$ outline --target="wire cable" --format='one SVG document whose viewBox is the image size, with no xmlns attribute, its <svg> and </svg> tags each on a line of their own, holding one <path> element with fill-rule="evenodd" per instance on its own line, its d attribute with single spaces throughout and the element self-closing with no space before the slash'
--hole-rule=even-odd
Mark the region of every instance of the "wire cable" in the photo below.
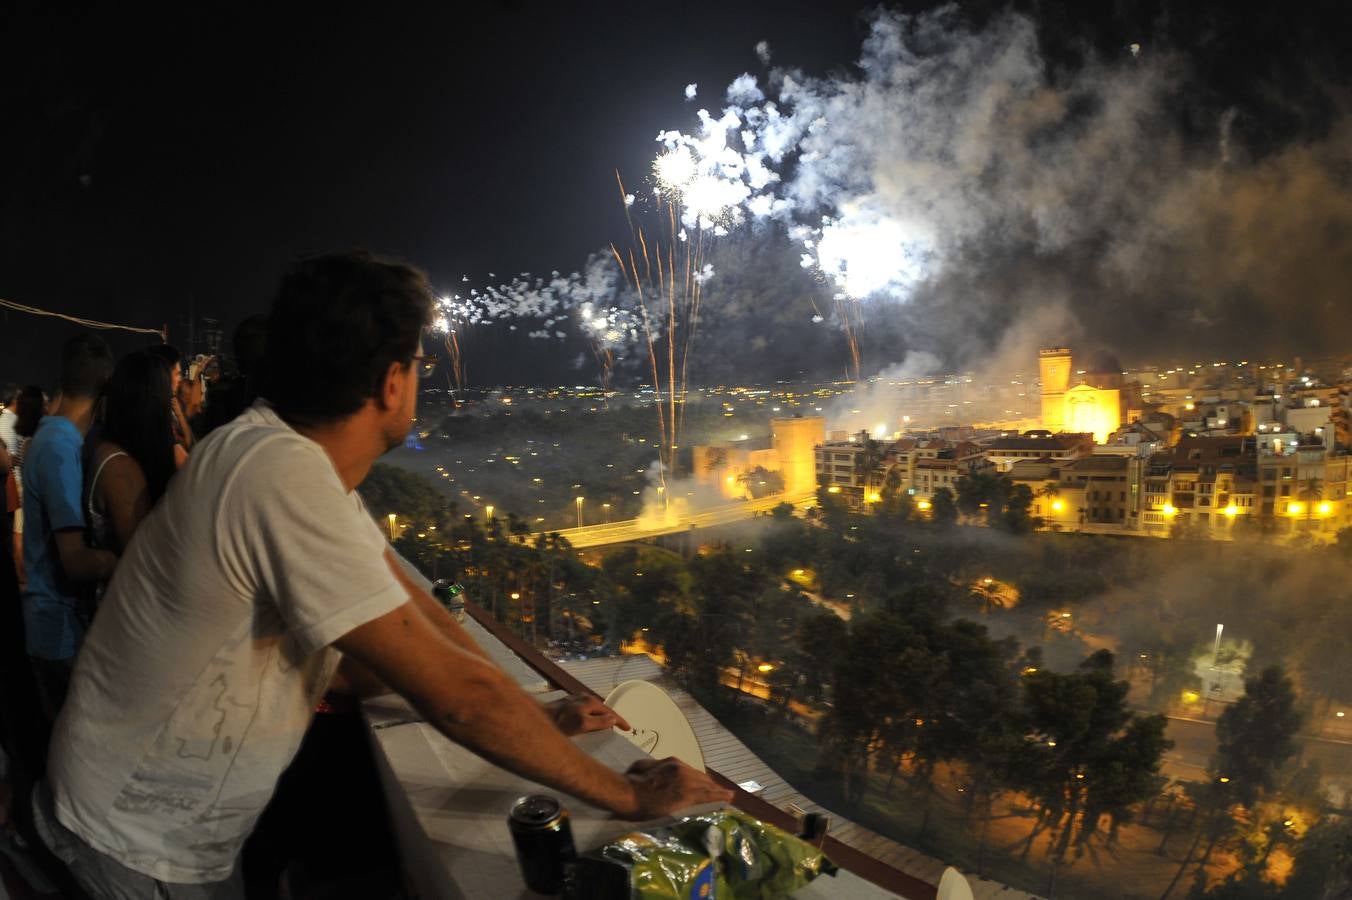
<svg viewBox="0 0 1352 900">
<path fill-rule="evenodd" d="M 56 318 L 71 322 L 88 328 L 102 330 L 121 330 L 130 332 L 156 335 L 163 341 L 167 341 L 164 329 L 147 328 L 104 322 L 41 309 L 0 298 L 0 308 L 9 309 L 33 315 Z"/>
</svg>

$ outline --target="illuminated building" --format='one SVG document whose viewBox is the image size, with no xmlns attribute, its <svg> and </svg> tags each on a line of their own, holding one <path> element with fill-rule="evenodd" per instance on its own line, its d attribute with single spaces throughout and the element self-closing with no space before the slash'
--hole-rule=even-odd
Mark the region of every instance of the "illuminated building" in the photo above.
<svg viewBox="0 0 1352 900">
<path fill-rule="evenodd" d="M 1232 435 L 1184 437 L 1170 450 L 1153 455 L 1146 463 L 1141 524 L 1146 533 L 1167 534 L 1180 527 L 1198 535 L 1224 539 L 1233 537 L 1236 529 L 1254 521 L 1250 518 L 1262 510 L 1254 504 L 1257 479 L 1258 441 L 1253 437 Z"/>
<path fill-rule="evenodd" d="M 815 448 L 825 442 L 825 420 L 820 415 L 771 419 L 772 446 L 777 456 L 777 469 L 783 477 L 787 494 L 807 493 L 815 490 Z"/>
<path fill-rule="evenodd" d="M 882 467 L 887 445 L 871 439 L 867 432 L 860 432 L 851 439 L 829 440 L 817 446 L 814 452 L 814 484 L 824 486 L 829 493 L 840 496 L 850 509 L 859 510 L 866 508 L 866 497 L 884 478 Z M 866 460 L 870 453 L 874 455 L 873 466 L 868 466 Z"/>
<path fill-rule="evenodd" d="M 904 438 L 889 444 L 874 441 L 871 448 L 867 432 L 861 432 L 852 440 L 828 441 L 816 449 L 816 483 L 842 499 L 851 510 L 869 512 L 882 500 L 885 485 L 892 483 L 897 491 L 904 491 L 917 503 L 927 503 L 937 489 L 946 488 L 956 493 L 956 483 L 962 475 L 991 468 L 978 445 L 968 441 Z M 870 468 L 862 458 L 872 452 L 874 460 Z"/>
<path fill-rule="evenodd" d="M 758 468 L 780 474 L 784 483 L 783 492 L 787 495 L 801 495 L 811 493 L 815 488 L 814 449 L 825 441 L 825 421 L 820 415 L 771 419 L 771 437 L 745 438 L 716 445 L 696 446 L 692 448 L 693 474 L 698 482 L 715 487 L 728 499 L 744 498 L 749 493 L 746 476 Z"/>
<path fill-rule="evenodd" d="M 1068 433 L 1052 434 L 1029 432 L 1022 435 L 995 438 L 984 442 L 982 446 L 985 457 L 993 463 L 998 471 L 1007 473 L 1016 462 L 1030 460 L 1064 461 L 1093 454 L 1094 435 L 1089 433 Z"/>
<path fill-rule="evenodd" d="M 1042 428 L 1055 432 L 1063 430 L 1064 422 L 1064 412 L 1063 403 L 1064 395 L 1070 384 L 1072 359 L 1071 350 L 1064 348 L 1050 348 L 1039 351 L 1039 368 L 1041 391 L 1041 410 Z"/>
<path fill-rule="evenodd" d="M 1352 525 L 1352 507 L 1347 494 L 1352 459 L 1342 450 L 1329 450 L 1321 435 L 1309 434 L 1287 442 L 1280 439 L 1260 442 L 1257 455 L 1260 513 L 1278 534 L 1309 533 L 1320 538 L 1329 538 L 1340 529 Z"/>
<path fill-rule="evenodd" d="M 1083 432 L 1093 434 L 1096 442 L 1102 443 L 1121 426 L 1123 419 L 1123 384 L 1120 364 L 1109 355 L 1094 358 L 1086 371 L 1077 373 L 1073 369 L 1073 360 L 1070 350 L 1063 348 L 1042 349 L 1039 354 L 1041 393 L 1042 427 L 1049 432 Z"/>
<path fill-rule="evenodd" d="M 1141 461 L 1136 457 L 1116 454 L 1060 459 L 1021 460 L 1012 465 L 1008 474 L 1013 483 L 1027 485 L 1033 494 L 1034 501 L 1031 514 L 1043 520 L 1043 526 L 1051 530 L 1110 530 L 1133 531 L 1136 526 L 1136 502 Z"/>
</svg>

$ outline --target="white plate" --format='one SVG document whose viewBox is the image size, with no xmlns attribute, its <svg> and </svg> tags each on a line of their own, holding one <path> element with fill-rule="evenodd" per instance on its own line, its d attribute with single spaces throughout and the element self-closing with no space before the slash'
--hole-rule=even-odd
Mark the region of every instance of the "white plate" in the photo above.
<svg viewBox="0 0 1352 900">
<path fill-rule="evenodd" d="M 635 729 L 631 732 L 616 728 L 615 730 L 656 759 L 676 757 L 699 771 L 705 771 L 704 758 L 697 738 L 686 717 L 667 693 L 650 682 L 636 679 L 625 682 L 614 688 L 605 699 L 605 704 L 625 719 Z"/>
</svg>

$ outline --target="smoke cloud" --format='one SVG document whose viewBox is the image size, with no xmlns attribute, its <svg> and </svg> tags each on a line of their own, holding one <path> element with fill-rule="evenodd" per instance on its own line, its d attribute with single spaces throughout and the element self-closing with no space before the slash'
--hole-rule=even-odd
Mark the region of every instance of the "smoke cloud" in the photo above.
<svg viewBox="0 0 1352 900">
<path fill-rule="evenodd" d="M 829 76 L 811 76 L 786 64 L 771 68 L 769 46 L 756 46 L 760 75 L 742 74 L 728 86 L 721 110 L 698 109 L 694 131 L 662 131 L 652 183 L 625 201 L 636 212 L 674 200 L 681 210 L 680 238 L 710 244 L 694 369 L 709 380 L 738 376 L 759 380 L 847 372 L 846 322 L 863 353 L 865 375 L 924 365 L 947 371 L 1024 372 L 1034 368 L 1037 346 L 1068 341 L 1104 345 L 1132 363 L 1216 353 L 1227 358 L 1340 349 L 1352 315 L 1343 300 L 1345 273 L 1352 269 L 1352 116 L 1337 114 L 1314 135 L 1247 146 L 1241 105 L 1200 112 L 1188 103 L 1195 75 L 1186 57 L 1125 42 L 1115 55 L 1050 65 L 1031 18 L 1006 12 L 972 28 L 954 6 L 914 15 L 882 11 L 874 16 L 854 70 Z M 540 336 L 600 329 L 621 368 L 642 349 L 640 315 L 608 257 L 598 253 L 585 273 L 536 281 L 526 278 L 488 292 L 486 320 L 527 316 Z"/>
</svg>

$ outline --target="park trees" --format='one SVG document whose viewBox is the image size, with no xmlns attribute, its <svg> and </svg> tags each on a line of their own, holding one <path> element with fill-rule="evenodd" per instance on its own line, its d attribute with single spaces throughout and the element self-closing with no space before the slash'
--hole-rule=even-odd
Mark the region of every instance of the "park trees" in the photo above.
<svg viewBox="0 0 1352 900">
<path fill-rule="evenodd" d="M 1037 524 L 1031 515 L 1034 493 L 1027 484 L 1014 484 L 1008 475 L 991 471 L 979 471 L 966 474 L 958 478 L 956 503 L 959 510 L 967 519 L 982 520 L 986 524 L 1016 533 L 1027 533 Z"/>
<path fill-rule="evenodd" d="M 1091 837 L 1104 813 L 1120 819 L 1130 805 L 1148 798 L 1153 791 L 1161 759 L 1172 743 L 1164 737 L 1164 716 L 1138 717 L 1126 708 L 1127 682 L 1113 680 L 1111 652 L 1099 651 L 1086 658 L 1076 671 L 1063 674 L 1040 669 L 1024 677 L 1024 703 L 1027 729 L 1018 778 L 1022 786 L 1041 806 L 1024 852 L 1040 831 L 1050 828 L 1059 831 L 1053 854 L 1062 859 L 1077 831 L 1081 845 Z"/>
<path fill-rule="evenodd" d="M 358 489 L 365 504 L 377 521 L 383 523 L 391 512 L 400 520 L 419 528 L 430 524 L 444 525 L 449 504 L 446 497 L 430 479 L 396 466 L 376 463 Z"/>
<path fill-rule="evenodd" d="M 776 494 L 784 493 L 784 480 L 782 474 L 777 471 L 770 471 L 761 466 L 756 466 L 751 469 L 738 475 L 736 481 L 751 498 L 758 499 Z"/>
<path fill-rule="evenodd" d="M 1214 764 L 1218 777 L 1225 777 L 1234 798 L 1247 806 L 1274 788 L 1276 772 L 1296 751 L 1295 740 L 1302 718 L 1296 707 L 1296 695 L 1291 681 L 1279 666 L 1268 666 L 1256 677 L 1246 679 L 1244 695 L 1220 715 L 1216 727 L 1218 749 Z"/>
<path fill-rule="evenodd" d="M 953 493 L 948 487 L 941 487 L 934 492 L 931 498 L 931 520 L 936 526 L 949 527 L 956 523 L 958 515 L 958 507 Z"/>
</svg>

